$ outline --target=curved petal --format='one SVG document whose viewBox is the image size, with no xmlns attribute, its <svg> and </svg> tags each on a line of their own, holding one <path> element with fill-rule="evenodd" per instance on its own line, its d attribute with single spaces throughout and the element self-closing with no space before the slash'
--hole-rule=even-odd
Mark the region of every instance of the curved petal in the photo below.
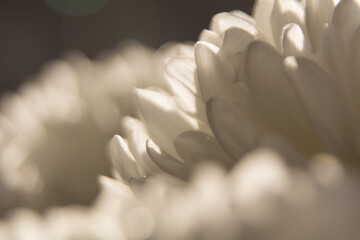
<svg viewBox="0 0 360 240">
<path fill-rule="evenodd" d="M 235 78 L 234 67 L 231 63 L 226 61 L 221 54 L 220 49 L 213 45 L 205 42 L 197 42 L 195 49 L 195 58 L 197 67 L 198 79 L 198 84 L 203 100 L 205 103 L 211 98 L 215 96 L 219 96 L 229 103 L 240 102 L 241 105 L 246 105 L 247 101 L 247 97 L 246 92 L 242 89 L 240 85 L 234 84 Z"/>
<path fill-rule="evenodd" d="M 253 15 L 255 19 L 256 23 L 256 24 L 262 32 L 266 35 L 267 39 L 270 43 L 274 45 L 274 42 L 272 28 L 270 20 L 271 14 L 275 1 L 276 0 L 257 0 L 255 3 L 253 10 Z"/>
<path fill-rule="evenodd" d="M 218 34 L 212 31 L 206 29 L 201 32 L 199 37 L 199 41 L 203 41 L 208 42 L 218 47 L 221 47 L 222 41 Z"/>
<path fill-rule="evenodd" d="M 175 149 L 171 141 L 176 138 L 176 136 L 182 132 L 189 130 L 196 130 L 201 128 L 197 120 L 191 117 L 179 110 L 173 98 L 165 93 L 153 90 L 136 89 L 136 95 L 138 104 L 142 117 L 149 132 L 150 137 L 163 149 L 172 155 L 177 156 Z"/>
<path fill-rule="evenodd" d="M 208 101 L 207 106 L 207 114 L 209 123 L 211 128 L 213 132 L 220 144 L 224 149 L 234 160 L 238 160 L 243 154 L 255 146 L 258 135 L 256 128 L 249 121 L 242 123 L 232 111 L 228 105 L 225 102 L 218 98 L 214 97 Z"/>
<path fill-rule="evenodd" d="M 360 148 L 358 127 L 356 123 L 355 117 L 350 109 L 350 105 L 339 91 L 336 85 L 329 75 L 324 71 L 314 62 L 305 58 L 300 58 L 288 57 L 285 61 L 285 68 L 291 80 L 312 123 L 323 141 L 329 149 L 347 159 L 356 159 L 359 155 Z"/>
<path fill-rule="evenodd" d="M 322 38 L 320 42 L 318 51 L 317 56 L 321 65 L 336 82 L 337 80 L 338 88 L 351 100 L 351 92 L 352 90 L 350 73 L 349 68 L 350 64 L 347 53 L 345 45 L 339 29 L 331 24 L 324 32 Z"/>
<path fill-rule="evenodd" d="M 154 173 L 160 172 L 160 170 L 151 160 L 148 155 L 146 149 L 146 141 L 149 137 L 145 127 L 142 122 L 136 119 L 129 117 L 125 117 L 122 119 L 122 123 L 127 132 L 128 146 L 137 163 L 139 171 L 141 176 L 145 176 L 149 174 Z"/>
<path fill-rule="evenodd" d="M 360 89 L 360 80 L 359 82 L 360 76 L 360 27 L 359 27 L 354 37 L 351 47 L 352 50 L 350 54 L 350 62 L 352 73 L 353 73 L 351 85 L 352 93 L 353 98 L 355 107 L 357 110 L 358 117 L 360 118 L 360 93 L 359 95 Z"/>
<path fill-rule="evenodd" d="M 111 155 L 112 161 L 116 169 L 122 178 L 126 181 L 128 181 L 131 177 L 135 177 L 136 178 L 141 177 L 137 167 L 136 161 L 129 149 L 127 142 L 121 137 L 117 135 L 115 135 L 112 140 L 111 143 Z"/>
<path fill-rule="evenodd" d="M 281 49 L 281 40 L 283 28 L 286 25 L 290 23 L 294 23 L 298 25 L 303 29 L 304 23 L 304 8 L 301 3 L 295 0 L 275 0 L 275 2 L 272 10 L 270 19 L 273 32 L 274 40 L 275 44 L 280 51 Z"/>
<path fill-rule="evenodd" d="M 211 21 L 210 26 L 210 30 L 212 30 L 216 33 L 222 38 L 227 30 L 232 27 L 236 27 L 244 30 L 255 36 L 258 35 L 258 31 L 254 23 L 250 21 L 249 22 L 246 18 L 237 16 L 231 13 L 219 13 L 214 16 Z"/>
<path fill-rule="evenodd" d="M 315 144 L 307 139 L 315 139 L 311 126 L 302 108 L 299 100 L 291 84 L 286 76 L 282 66 L 283 62 L 282 56 L 273 47 L 266 43 L 259 41 L 254 41 L 249 45 L 245 62 L 245 68 L 247 72 L 248 79 L 247 84 L 253 104 L 261 118 L 265 131 L 275 131 L 280 133 L 289 138 L 291 142 L 303 147 L 302 151 L 310 152 Z"/>
<path fill-rule="evenodd" d="M 309 43 L 305 37 L 305 36 L 302 30 L 297 24 L 291 23 L 284 27 L 283 37 L 282 41 L 283 53 L 284 56 L 303 56 L 310 55 L 311 53 L 311 48 Z"/>
<path fill-rule="evenodd" d="M 339 3 L 334 10 L 332 22 L 336 28 L 337 27 L 340 31 L 343 38 L 344 38 L 345 44 L 348 48 L 351 43 L 353 39 L 355 33 L 357 29 L 360 25 L 360 1 L 356 0 L 344 0 Z"/>
<path fill-rule="evenodd" d="M 192 164 L 200 161 L 207 160 L 214 160 L 219 162 L 223 164 L 224 166 L 229 167 L 233 165 L 233 161 L 229 157 L 218 144 L 214 137 L 202 132 L 198 131 L 189 131 L 182 133 L 174 140 L 174 144 L 177 151 L 182 158 L 187 163 Z"/>
<path fill-rule="evenodd" d="M 176 97 L 175 102 L 176 101 L 180 109 L 190 114 L 195 115 L 200 119 L 203 120 L 205 119 L 205 108 L 203 103 L 199 95 L 195 86 L 195 82 L 194 77 L 196 67 L 194 58 L 183 56 L 178 57 L 173 57 L 168 59 L 164 64 L 164 71 L 167 82 L 175 97 Z"/>
<path fill-rule="evenodd" d="M 322 33 L 327 23 L 331 22 L 334 9 L 336 5 L 335 0 L 306 0 L 306 24 L 308 31 L 310 40 L 314 49 L 317 49 L 318 44 L 321 38 Z"/>
<path fill-rule="evenodd" d="M 147 139 L 146 146 L 147 152 L 156 165 L 165 172 L 171 175 L 179 178 L 183 180 L 187 180 L 189 178 L 190 168 L 169 154 L 164 151 L 162 151 L 151 139 Z"/>
<path fill-rule="evenodd" d="M 233 55 L 239 52 L 244 52 L 247 46 L 251 41 L 255 40 L 255 36 L 244 30 L 240 28 L 233 27 L 228 29 L 225 33 L 224 39 L 223 41 L 222 50 L 225 54 L 229 55 Z"/>
</svg>

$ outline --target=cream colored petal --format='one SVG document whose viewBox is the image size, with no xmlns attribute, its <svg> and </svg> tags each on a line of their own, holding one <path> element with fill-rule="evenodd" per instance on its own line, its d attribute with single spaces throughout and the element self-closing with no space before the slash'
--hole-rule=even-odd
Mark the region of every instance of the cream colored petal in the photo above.
<svg viewBox="0 0 360 240">
<path fill-rule="evenodd" d="M 300 98 L 309 118 L 323 141 L 329 149 L 347 159 L 353 160 L 358 158 L 360 149 L 358 127 L 356 123 L 355 117 L 351 111 L 350 105 L 341 93 L 331 77 L 314 62 L 305 58 L 300 58 L 288 57 L 285 61 L 285 68 Z"/>
<path fill-rule="evenodd" d="M 127 134 L 129 148 L 135 159 L 141 176 L 147 176 L 145 175 L 161 172 L 161 171 L 153 162 L 148 155 L 146 149 L 146 142 L 149 136 L 142 122 L 136 119 L 129 117 L 124 117 L 122 122 L 128 133 Z"/>
<path fill-rule="evenodd" d="M 360 80 L 360 26 L 357 30 L 351 46 L 352 52 L 351 50 L 350 57 L 350 62 L 351 70 L 353 74 L 351 83 L 352 95 L 354 99 L 355 107 L 357 109 L 357 113 L 360 118 L 360 93 L 359 95 L 360 89 L 360 83 L 359 78 Z"/>
<path fill-rule="evenodd" d="M 235 81 L 235 70 L 232 65 L 231 62 L 227 62 L 223 57 L 220 50 L 215 46 L 211 44 L 204 42 L 197 42 L 195 49 L 195 58 L 197 67 L 198 83 L 202 97 L 204 102 L 207 102 L 211 97 L 215 96 L 219 96 L 231 103 L 241 99 L 244 96 L 238 96 L 237 92 L 236 85 L 232 83 Z"/>
<path fill-rule="evenodd" d="M 170 154 L 177 157 L 175 149 L 172 143 L 176 136 L 182 132 L 189 130 L 194 130 L 200 128 L 199 124 L 196 119 L 191 117 L 179 110 L 173 98 L 167 94 L 157 91 L 151 90 L 137 89 L 136 92 L 137 100 L 142 117 L 149 132 L 150 137 L 163 149 Z"/>
<path fill-rule="evenodd" d="M 241 17 L 236 16 L 230 13 L 219 13 L 212 18 L 210 25 L 210 30 L 211 30 L 218 34 L 222 38 L 227 30 L 232 27 L 237 27 L 242 29 L 248 32 L 253 35 L 258 35 L 258 31 L 254 23 L 250 22 L 245 19 Z"/>
<path fill-rule="evenodd" d="M 271 132 L 274 131 L 278 132 L 289 138 L 291 142 L 302 145 L 307 145 L 303 151 L 307 151 L 312 145 L 307 138 L 313 139 L 310 125 L 291 84 L 287 78 L 283 69 L 282 64 L 283 60 L 281 55 L 277 52 L 275 48 L 261 41 L 254 41 L 249 45 L 245 62 L 245 68 L 247 71 L 248 80 L 246 83 L 248 87 L 253 105 L 256 109 L 266 129 Z"/>
<path fill-rule="evenodd" d="M 347 47 L 350 45 L 353 39 L 355 33 L 357 29 L 360 25 L 360 1 L 358 0 L 342 0 L 336 7 L 334 11 L 333 16 L 332 23 L 333 23 L 335 27 L 339 29 Z"/>
<path fill-rule="evenodd" d="M 222 41 L 222 40 L 218 34 L 212 31 L 206 29 L 201 32 L 199 37 L 199 41 L 203 41 L 208 42 L 218 47 L 221 47 Z"/>
<path fill-rule="evenodd" d="M 195 75 L 196 73 L 195 69 L 196 67 L 194 58 L 182 56 L 180 57 L 174 57 L 170 58 L 165 62 L 164 67 L 164 71 L 167 82 L 174 96 L 178 106 L 180 109 L 202 120 L 206 119 L 205 118 L 205 108 L 200 96 L 197 92 L 194 82 Z"/>
<path fill-rule="evenodd" d="M 207 114 L 209 123 L 213 132 L 220 144 L 224 149 L 232 158 L 233 160 L 237 160 L 247 151 L 254 147 L 258 136 L 257 130 L 248 119 L 247 122 L 243 123 L 239 120 L 226 103 L 222 100 L 218 98 L 214 97 L 208 101 L 207 106 Z"/>
<path fill-rule="evenodd" d="M 124 201 L 125 199 L 134 200 L 134 194 L 131 190 L 128 185 L 109 177 L 101 175 L 101 176 L 98 177 L 98 180 L 104 192 L 104 190 L 110 192 L 112 195 L 115 194 L 118 196 L 121 196 L 121 201 Z M 99 198 L 101 196 L 100 194 Z"/>
<path fill-rule="evenodd" d="M 352 98 L 351 94 L 353 86 L 351 84 L 351 80 L 349 68 L 350 64 L 347 53 L 344 41 L 338 28 L 330 24 L 324 32 L 321 40 L 319 44 L 319 48 L 317 54 L 318 59 L 320 64 L 335 81 L 337 82 L 339 90 L 344 94 L 350 99 Z"/>
<path fill-rule="evenodd" d="M 138 170 L 136 161 L 129 149 L 127 142 L 121 137 L 117 135 L 115 136 L 114 136 L 111 142 L 111 155 L 112 161 L 116 169 L 120 174 L 124 181 L 128 181 L 131 177 L 141 177 L 141 176 Z"/>
<path fill-rule="evenodd" d="M 239 52 L 243 52 L 246 48 L 249 43 L 255 39 L 255 36 L 244 30 L 240 28 L 232 27 L 225 32 L 224 40 L 223 41 L 222 50 L 225 54 L 229 55 L 233 55 Z"/>
<path fill-rule="evenodd" d="M 196 163 L 202 161 L 210 160 L 218 162 L 227 167 L 231 167 L 233 165 L 233 161 L 224 151 L 214 137 L 205 133 L 198 131 L 188 131 L 181 134 L 174 140 L 174 144 L 177 151 L 182 158 L 186 163 L 191 164 Z"/>
<path fill-rule="evenodd" d="M 323 31 L 327 23 L 331 22 L 334 9 L 336 4 L 334 0 L 306 0 L 306 24 L 308 31 L 310 40 L 314 49 L 317 49 Z"/>
<path fill-rule="evenodd" d="M 166 77 L 167 77 L 172 80 L 177 81 L 181 83 L 186 87 L 194 94 L 196 94 L 196 91 L 194 78 L 194 74 L 196 66 L 195 63 L 194 58 L 186 56 L 181 56 L 177 57 L 171 57 L 165 61 L 164 66 L 164 70 Z"/>
<path fill-rule="evenodd" d="M 253 10 L 253 15 L 256 21 L 256 24 L 259 29 L 263 32 L 269 42 L 270 43 L 274 45 L 273 33 L 270 18 L 271 18 L 271 14 L 275 0 L 256 0 Z"/>
<path fill-rule="evenodd" d="M 359 27 L 356 32 L 355 36 L 353 40 L 351 49 L 353 50 L 350 54 L 350 56 L 352 57 L 351 61 L 352 59 L 351 63 L 355 72 L 357 80 L 358 79 L 360 79 L 360 27 Z"/>
<path fill-rule="evenodd" d="M 148 139 L 146 143 L 147 152 L 156 165 L 165 172 L 171 175 L 179 178 L 183 180 L 187 180 L 189 178 L 190 168 L 169 154 L 164 151 L 163 151 L 150 139 Z"/>
<path fill-rule="evenodd" d="M 303 32 L 299 25 L 292 23 L 290 23 L 284 27 L 283 37 L 282 39 L 283 55 L 288 56 L 301 56 L 310 55 L 311 53 L 311 48 L 310 44 L 305 37 Z"/>
<path fill-rule="evenodd" d="M 275 2 L 271 14 L 271 23 L 274 39 L 275 44 L 280 51 L 281 49 L 281 39 L 284 26 L 290 23 L 294 23 L 299 25 L 304 30 L 304 8 L 301 3 L 296 0 L 275 0 Z"/>
</svg>

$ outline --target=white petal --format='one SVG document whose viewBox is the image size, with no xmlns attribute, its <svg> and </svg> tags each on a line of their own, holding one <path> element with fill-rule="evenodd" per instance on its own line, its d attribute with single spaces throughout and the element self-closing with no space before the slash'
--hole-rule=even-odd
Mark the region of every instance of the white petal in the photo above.
<svg viewBox="0 0 360 240">
<path fill-rule="evenodd" d="M 207 106 L 207 110 L 208 120 L 210 125 L 213 132 L 220 144 L 225 150 L 234 160 L 238 160 L 244 153 L 255 146 L 256 139 L 258 134 L 256 128 L 249 121 L 242 123 L 236 116 L 225 102 L 218 98 L 215 97 L 208 101 Z"/>
<path fill-rule="evenodd" d="M 233 27 L 228 29 L 225 33 L 224 39 L 223 41 L 222 50 L 225 54 L 229 55 L 233 55 L 239 52 L 243 52 L 246 48 L 249 43 L 255 39 L 255 36 L 244 30 L 240 28 Z"/>
<path fill-rule="evenodd" d="M 260 117 L 259 121 L 265 132 L 276 132 L 280 133 L 290 140 L 294 144 L 302 149 L 297 150 L 311 154 L 317 147 L 320 141 L 316 136 L 295 92 L 282 67 L 283 61 L 279 53 L 270 45 L 260 41 L 255 41 L 249 45 L 245 62 L 245 66 L 248 78 L 247 85 L 249 89 L 251 100 Z"/>
<path fill-rule="evenodd" d="M 206 29 L 201 32 L 199 37 L 199 41 L 203 41 L 208 42 L 218 47 L 221 47 L 222 40 L 218 34 L 212 31 Z"/>
<path fill-rule="evenodd" d="M 174 140 L 174 144 L 177 151 L 185 162 L 192 164 L 200 161 L 209 160 L 214 160 L 219 162 L 228 167 L 232 166 L 233 162 L 229 157 L 218 144 L 214 137 L 202 132 L 198 131 L 188 131 L 181 134 Z"/>
<path fill-rule="evenodd" d="M 195 69 L 196 67 L 195 63 L 194 58 L 185 56 L 181 56 L 179 57 L 172 57 L 168 59 L 167 60 L 164 64 L 164 70 L 167 77 L 173 80 L 177 81 L 181 83 L 186 87 L 195 95 L 197 91 L 195 87 L 194 76 Z"/>
<path fill-rule="evenodd" d="M 305 37 L 303 31 L 297 24 L 291 23 L 284 27 L 283 40 L 282 38 L 283 54 L 286 56 L 300 56 L 309 55 L 311 50 L 308 50 L 312 48 L 311 47 L 309 43 Z"/>
<path fill-rule="evenodd" d="M 341 34 L 345 41 L 346 46 L 348 47 L 351 43 L 353 39 L 355 33 L 357 29 L 360 25 L 360 1 L 358 0 L 343 0 L 337 5 L 333 14 L 332 24 L 340 30 Z"/>
<path fill-rule="evenodd" d="M 200 129 L 199 123 L 194 119 L 179 110 L 173 98 L 167 94 L 152 90 L 137 89 L 136 92 L 137 100 L 142 117 L 149 132 L 150 137 L 163 149 L 167 152 L 177 157 L 175 149 L 172 143 L 176 136 L 182 132 L 189 130 Z"/>
<path fill-rule="evenodd" d="M 136 161 L 130 151 L 127 142 L 121 137 L 117 135 L 115 135 L 112 140 L 111 143 L 111 155 L 113 163 L 116 169 L 120 174 L 122 178 L 127 182 L 129 178 L 134 177 L 139 177 L 141 176 L 138 170 L 137 166 Z"/>
<path fill-rule="evenodd" d="M 237 27 L 246 31 L 255 36 L 258 35 L 258 31 L 254 23 L 250 22 L 245 19 L 241 17 L 236 16 L 230 13 L 219 13 L 213 17 L 211 22 L 210 25 L 210 30 L 212 30 L 217 33 L 221 38 L 222 36 L 223 38 L 225 31 L 232 27 Z"/>
<path fill-rule="evenodd" d="M 169 154 L 164 151 L 163 151 L 150 139 L 148 139 L 146 143 L 147 152 L 156 165 L 165 172 L 169 174 L 184 180 L 187 180 L 189 176 L 190 170 L 190 168 Z"/>
<path fill-rule="evenodd" d="M 298 58 L 288 57 L 285 61 L 285 68 L 292 81 L 306 111 L 320 137 L 330 150 L 346 158 L 356 158 L 360 156 L 359 153 L 360 148 L 358 130 L 354 117 L 349 104 L 343 96 L 330 76 L 324 71 L 314 62 L 305 58 Z"/>
<path fill-rule="evenodd" d="M 356 77 L 358 79 L 360 79 L 360 26 L 357 30 L 353 40 L 351 49 L 353 50 L 352 53 L 350 53 L 352 57 L 352 61 L 351 62 L 355 71 Z"/>
<path fill-rule="evenodd" d="M 321 37 L 321 35 L 327 23 L 331 22 L 333 13 L 335 6 L 335 2 L 332 0 L 306 0 L 306 24 L 308 31 L 310 40 L 314 49 L 316 50 Z"/>
<path fill-rule="evenodd" d="M 205 108 L 200 95 L 197 92 L 194 82 L 195 74 L 196 74 L 195 69 L 196 67 L 194 58 L 182 56 L 178 57 L 174 57 L 170 58 L 165 62 L 164 67 L 165 76 L 169 86 L 172 91 L 176 101 L 180 109 L 202 120 L 205 120 Z"/>
<path fill-rule="evenodd" d="M 351 79 L 349 75 L 349 62 L 348 57 L 343 39 L 341 36 L 341 32 L 337 28 L 330 24 L 328 28 L 324 31 L 319 47 L 318 51 L 317 56 L 321 65 L 334 80 L 338 82 L 338 88 L 351 99 L 351 95 L 352 87 L 350 83 Z"/>
<path fill-rule="evenodd" d="M 129 148 L 132 154 L 136 160 L 139 171 L 141 176 L 145 176 L 149 174 L 153 174 L 161 171 L 153 162 L 149 157 L 146 150 L 146 142 L 149 137 L 147 132 L 143 123 L 136 119 L 130 117 L 126 117 L 122 119 L 124 127 L 127 131 L 127 135 Z"/>
<path fill-rule="evenodd" d="M 351 85 L 352 93 L 353 98 L 355 107 L 356 107 L 359 118 L 360 116 L 360 93 L 359 95 L 360 89 L 360 80 L 359 82 L 360 76 L 360 27 L 359 27 L 354 37 L 351 48 L 352 50 L 350 54 L 350 64 L 353 72 L 352 81 L 350 84 Z"/>
<path fill-rule="evenodd" d="M 247 98 L 246 94 L 240 86 L 233 83 L 235 80 L 235 70 L 233 64 L 224 59 L 219 49 L 215 46 L 205 42 L 197 42 L 195 49 L 195 58 L 197 67 L 198 79 L 198 85 L 200 89 L 202 97 L 204 102 L 207 102 L 211 97 L 215 96 L 219 96 L 229 103 L 238 102 L 242 105 L 246 105 Z"/>
<path fill-rule="evenodd" d="M 256 24 L 259 28 L 266 36 L 268 41 L 272 44 L 274 44 L 273 34 L 270 20 L 271 14 L 275 0 L 257 0 L 255 3 L 253 10 L 253 15 L 256 21 Z"/>
<path fill-rule="evenodd" d="M 281 40 L 283 28 L 286 24 L 293 23 L 298 24 L 304 30 L 304 8 L 298 1 L 294 0 L 275 0 L 271 15 L 271 24 L 273 32 L 274 40 L 275 44 L 280 51 L 281 49 Z"/>
<path fill-rule="evenodd" d="M 99 178 L 98 179 L 102 189 L 108 191 L 113 194 L 115 193 L 119 196 L 121 196 L 121 199 L 126 199 L 133 200 L 134 198 L 134 194 L 131 190 L 128 185 L 116 180 L 106 176 L 99 176 Z"/>
</svg>

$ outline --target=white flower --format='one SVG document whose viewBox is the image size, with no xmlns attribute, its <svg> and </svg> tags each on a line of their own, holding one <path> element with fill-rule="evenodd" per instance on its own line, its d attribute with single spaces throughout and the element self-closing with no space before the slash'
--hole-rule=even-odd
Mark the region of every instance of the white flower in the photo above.
<svg viewBox="0 0 360 240">
<path fill-rule="evenodd" d="M 132 88 L 136 86 L 146 86 L 146 81 L 152 77 L 157 78 L 159 56 L 155 55 L 153 51 L 139 44 L 129 42 L 121 45 L 109 54 L 104 54 L 100 59 L 91 61 L 77 52 L 71 53 L 63 60 L 57 60 L 47 64 L 39 75 L 19 88 L 18 93 L 9 93 L 1 102 L 0 127 L 0 187 L 1 191 L 0 202 L 0 215 L 6 209 L 16 206 L 27 206 L 39 209 L 43 209 L 52 205 L 61 205 L 71 203 L 90 203 L 95 197 L 98 191 L 97 182 L 97 174 L 110 174 L 110 169 L 106 153 L 106 143 L 114 133 L 120 132 L 119 120 L 122 115 L 134 115 Z"/>
<path fill-rule="evenodd" d="M 360 196 L 358 171 L 351 168 L 360 156 L 359 129 L 359 97 L 358 46 L 360 34 L 360 0 L 333 1 L 329 0 L 258 0 L 254 10 L 254 18 L 239 11 L 218 14 L 213 19 L 208 30 L 204 30 L 195 46 L 181 45 L 169 45 L 159 58 L 171 57 L 165 60 L 162 74 L 149 74 L 147 83 L 130 85 L 124 93 L 134 88 L 136 102 L 128 112 L 130 116 L 122 115 L 120 134 L 113 137 L 110 147 L 114 175 L 119 181 L 102 178 L 103 189 L 111 197 L 105 203 L 81 210 L 64 208 L 49 212 L 41 217 L 21 213 L 0 224 L 0 233 L 6 237 L 15 233 L 37 231 L 26 236 L 51 238 L 61 230 L 60 238 L 75 237 L 110 237 L 129 239 L 257 239 L 265 240 L 286 239 L 352 239 L 360 233 L 358 227 L 360 214 L 357 200 Z M 148 64 L 158 73 L 160 64 Z M 111 96 L 121 96 L 121 88 L 113 88 L 120 90 Z M 129 94 L 124 100 L 131 102 L 133 94 Z M 96 112 L 94 118 L 102 116 Z M 102 101 L 100 96 L 95 102 Z"/>
<path fill-rule="evenodd" d="M 164 74 L 167 85 L 164 89 L 152 88 L 136 90 L 140 119 L 124 118 L 125 135 L 113 137 L 111 151 L 117 178 L 129 184 L 142 195 L 141 185 L 150 185 L 144 202 L 149 201 L 156 221 L 155 239 L 240 239 L 325 239 L 352 238 L 358 234 L 355 226 L 360 222 L 352 213 L 358 193 L 350 179 L 353 174 L 343 169 L 342 165 L 350 169 L 360 156 L 359 106 L 358 39 L 360 24 L 360 0 L 331 1 L 261 0 L 256 2 L 253 18 L 239 11 L 218 14 L 213 18 L 209 30 L 203 31 L 192 52 L 179 52 L 164 63 Z M 232 172 L 245 168 L 234 174 L 239 181 L 222 181 L 230 177 L 212 172 L 199 186 L 191 182 L 191 175 L 196 164 L 209 160 L 216 162 Z M 281 164 L 271 153 L 254 157 L 256 164 L 248 164 L 246 153 L 260 147 L 272 148 L 282 157 Z M 163 176 L 164 172 L 167 180 L 158 188 L 150 184 L 154 176 Z M 189 186 L 182 182 L 166 187 L 172 177 L 190 182 Z M 312 156 L 327 151 L 334 155 L 318 157 Z M 186 187 L 183 191 L 177 190 L 183 183 Z M 348 219 L 342 223 L 335 219 Z M 341 159 L 339 164 L 335 156 Z"/>
<path fill-rule="evenodd" d="M 240 12 L 222 13 L 215 16 L 210 26 L 210 31 L 204 30 L 195 49 L 195 56 L 198 72 L 200 90 L 208 110 L 208 119 L 214 134 L 230 155 L 236 159 L 243 154 L 238 145 L 244 146 L 244 151 L 255 146 L 255 142 L 265 134 L 272 133 L 281 134 L 301 152 L 308 155 L 323 151 L 330 151 L 345 160 L 355 162 L 360 157 L 359 116 L 358 111 L 359 105 L 358 92 L 359 78 L 358 69 L 358 38 L 360 2 L 356 0 L 337 1 L 327 0 L 301 1 L 266 0 L 257 2 L 254 11 L 254 19 Z M 245 124 L 236 125 L 217 113 L 225 107 L 219 103 L 225 101 L 228 109 L 221 111 L 238 116 Z M 238 129 L 239 133 L 232 136 L 226 133 L 225 129 Z M 234 142 L 247 144 L 231 144 Z"/>
<path fill-rule="evenodd" d="M 340 239 L 352 239 L 360 233 L 358 227 L 360 211 L 355 206 L 360 195 L 358 179 L 346 172 L 337 159 L 325 154 L 315 156 L 308 164 L 296 165 L 296 159 L 284 158 L 269 148 L 261 148 L 244 156 L 229 173 L 219 166 L 206 164 L 198 167 L 188 185 L 167 175 L 152 176 L 144 183 L 132 182 L 132 190 L 123 183 L 101 176 L 102 191 L 92 208 L 76 207 L 58 207 L 49 210 L 42 216 L 33 211 L 21 209 L 13 212 L 6 221 L 0 222 L 0 237 L 8 240 L 11 236 L 20 239 L 129 239 L 135 240 L 152 239 L 222 239 L 262 239 L 266 240 L 293 239 L 308 239 L 312 240 L 325 239 L 333 240 Z"/>
<path fill-rule="evenodd" d="M 133 208 L 138 205 L 130 189 L 126 186 L 105 177 L 99 179 L 103 189 L 91 207 L 80 206 L 52 207 L 43 214 L 30 209 L 19 208 L 11 211 L 6 220 L 0 221 L 0 239 L 43 240 L 52 239 L 56 240 L 73 239 L 126 239 L 125 232 L 123 228 L 123 218 L 121 217 L 130 207 Z"/>
<path fill-rule="evenodd" d="M 158 172 L 159 168 L 168 173 L 185 179 L 195 162 L 212 159 L 220 162 L 226 166 L 230 166 L 250 150 L 262 145 L 263 139 L 274 134 L 284 138 L 301 153 L 308 156 L 321 152 L 329 151 L 347 162 L 356 162 L 360 156 L 359 105 L 358 92 L 359 76 L 357 72 L 358 52 L 357 30 L 360 25 L 360 0 L 348 0 L 340 2 L 329 0 L 318 1 L 275 0 L 256 1 L 253 18 L 239 11 L 218 14 L 212 19 L 209 30 L 204 30 L 192 51 L 178 54 L 167 60 L 164 65 L 164 74 L 167 85 L 164 90 L 154 89 L 138 89 L 136 93 L 138 106 L 142 122 L 131 120 L 137 127 L 127 119 L 123 120 L 129 143 L 119 136 L 113 139 L 113 158 L 122 178 L 139 177 Z"/>
</svg>

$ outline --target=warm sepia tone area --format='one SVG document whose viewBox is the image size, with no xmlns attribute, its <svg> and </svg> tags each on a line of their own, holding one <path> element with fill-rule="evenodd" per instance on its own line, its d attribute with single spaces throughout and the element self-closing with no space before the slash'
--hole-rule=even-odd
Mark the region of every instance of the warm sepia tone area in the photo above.
<svg viewBox="0 0 360 240">
<path fill-rule="evenodd" d="M 210 240 L 356 240 L 360 234 L 360 163 L 360 0 L 267 0 L 245 1 L 77 0 L 44 0 L 40 1 L 14 1 L 4 4 L 0 11 L 1 92 L 0 103 L 0 240 L 58 239 L 181 240 L 193 239 Z"/>
<path fill-rule="evenodd" d="M 23 81 L 30 76 L 36 74 L 45 62 L 58 57 L 67 50 L 72 49 L 80 50 L 88 56 L 93 57 L 108 49 L 112 49 L 115 45 L 123 40 L 135 39 L 151 47 L 156 48 L 169 41 L 196 41 L 201 30 L 207 27 L 212 16 L 219 12 L 240 9 L 250 14 L 253 0 L 238 1 L 232 0 L 221 1 L 191 0 L 178 1 L 158 0 L 104 0 L 90 1 L 100 3 L 90 8 L 87 0 L 77 0 L 84 9 L 89 9 L 87 14 L 75 14 L 69 15 L 53 10 L 51 3 L 72 2 L 70 1 L 46 0 L 15 0 L 2 2 L 0 10 L 0 29 L 1 33 L 0 44 L 1 58 L 0 87 L 1 91 L 9 88 L 14 89 L 19 82 Z"/>
</svg>

